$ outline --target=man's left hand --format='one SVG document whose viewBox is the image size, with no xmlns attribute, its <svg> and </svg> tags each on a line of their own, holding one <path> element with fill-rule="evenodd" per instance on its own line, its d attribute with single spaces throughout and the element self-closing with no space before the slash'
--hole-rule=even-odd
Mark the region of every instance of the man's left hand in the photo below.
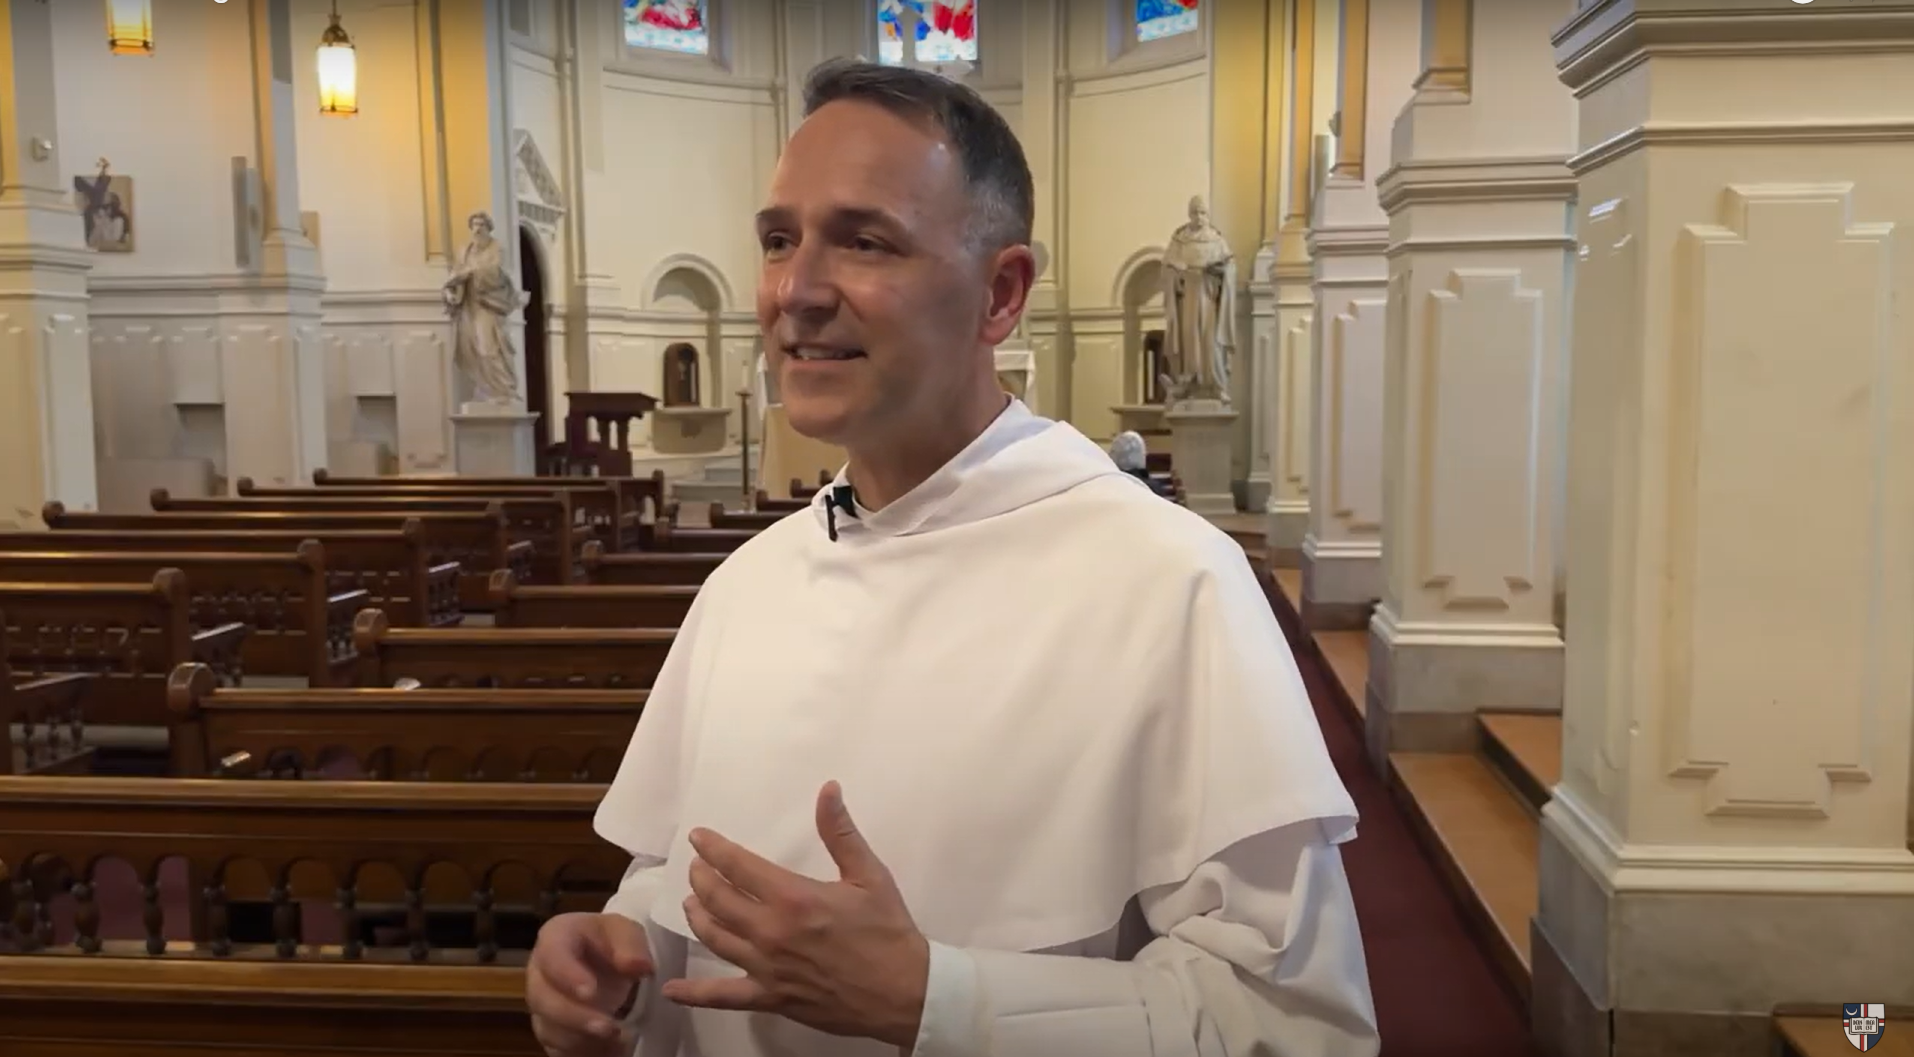
<svg viewBox="0 0 1914 1057">
<path fill-rule="evenodd" d="M 684 904 L 690 930 L 712 953 L 745 971 L 743 978 L 673 980 L 664 983 L 663 996 L 684 1006 L 770 1012 L 834 1035 L 874 1038 L 910 1050 L 917 1038 L 928 976 L 929 944 L 914 923 L 893 878 L 854 825 L 836 781 L 822 787 L 816 805 L 817 831 L 841 873 L 838 882 L 823 882 L 789 871 L 709 830 L 694 830 L 689 837 L 697 855 L 690 867 L 691 895 Z"/>
</svg>

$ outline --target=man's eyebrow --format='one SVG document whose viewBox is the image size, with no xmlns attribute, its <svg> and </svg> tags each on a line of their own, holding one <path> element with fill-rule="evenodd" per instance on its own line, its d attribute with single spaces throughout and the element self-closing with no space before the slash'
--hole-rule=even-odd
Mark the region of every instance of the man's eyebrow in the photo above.
<svg viewBox="0 0 1914 1057">
<path fill-rule="evenodd" d="M 827 225 L 835 227 L 876 226 L 893 232 L 902 230 L 903 224 L 894 214 L 878 208 L 845 206 L 832 209 L 828 216 Z M 794 212 L 789 207 L 773 206 L 758 211 L 755 217 L 756 227 L 761 231 L 767 228 L 789 226 L 795 222 Z"/>
</svg>

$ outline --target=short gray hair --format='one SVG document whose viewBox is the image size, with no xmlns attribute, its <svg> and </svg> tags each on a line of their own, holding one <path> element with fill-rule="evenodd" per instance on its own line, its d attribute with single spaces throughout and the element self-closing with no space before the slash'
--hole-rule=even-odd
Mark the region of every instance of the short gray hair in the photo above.
<svg viewBox="0 0 1914 1057">
<path fill-rule="evenodd" d="M 973 247 L 988 252 L 1032 242 L 1034 221 L 1034 181 L 1022 147 L 1006 120 L 972 88 L 933 72 L 909 67 L 888 66 L 855 59 L 830 59 L 810 72 L 804 91 L 805 117 L 838 100 L 861 100 L 910 119 L 932 123 L 957 152 L 972 203 L 972 221 L 968 229 Z"/>
<path fill-rule="evenodd" d="M 1147 465 L 1147 446 L 1142 436 L 1136 431 L 1124 431 L 1114 437 L 1110 446 L 1110 456 L 1119 469 L 1129 472 L 1144 470 Z"/>
</svg>

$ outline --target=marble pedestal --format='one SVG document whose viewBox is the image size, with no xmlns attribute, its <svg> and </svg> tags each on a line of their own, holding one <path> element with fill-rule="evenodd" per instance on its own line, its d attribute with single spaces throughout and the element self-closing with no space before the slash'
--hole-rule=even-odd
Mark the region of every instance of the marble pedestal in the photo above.
<svg viewBox="0 0 1914 1057">
<path fill-rule="evenodd" d="M 1164 412 L 1163 418 L 1171 433 L 1173 468 L 1182 483 L 1188 508 L 1197 513 L 1209 516 L 1236 513 L 1236 505 L 1232 482 L 1232 447 L 1238 412 L 1219 401 L 1197 400 L 1174 405 Z"/>
<path fill-rule="evenodd" d="M 731 409 L 696 406 L 660 407 L 653 410 L 652 446 L 663 455 L 716 454 L 725 448 L 728 437 L 727 424 L 732 413 Z"/>
<path fill-rule="evenodd" d="M 534 426 L 538 415 L 521 410 L 480 404 L 467 403 L 452 417 L 456 473 L 466 476 L 532 476 L 536 474 Z"/>
</svg>

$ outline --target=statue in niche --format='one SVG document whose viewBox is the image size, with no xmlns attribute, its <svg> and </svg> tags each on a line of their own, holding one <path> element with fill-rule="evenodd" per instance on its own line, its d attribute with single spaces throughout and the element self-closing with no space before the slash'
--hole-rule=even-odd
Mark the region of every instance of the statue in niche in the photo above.
<svg viewBox="0 0 1914 1057">
<path fill-rule="evenodd" d="M 454 323 L 454 367 L 472 386 L 474 403 L 517 408 L 522 402 L 511 343 L 506 327 L 507 317 L 523 303 L 517 280 L 506 269 L 502 244 L 493 236 L 493 222 L 488 213 L 478 212 L 468 219 L 472 240 L 461 253 L 456 267 L 443 285 L 443 298 Z"/>
<path fill-rule="evenodd" d="M 1205 201 L 1199 196 L 1190 199 L 1188 222 L 1174 231 L 1162 262 L 1166 324 L 1165 356 L 1169 385 L 1168 404 L 1194 400 L 1230 403 L 1230 357 L 1234 348 L 1236 270 L 1232 254 L 1221 233 L 1210 222 Z"/>
<path fill-rule="evenodd" d="M 697 347 L 688 343 L 675 343 L 665 350 L 664 374 L 664 405 L 671 407 L 701 406 L 700 379 Z"/>
<path fill-rule="evenodd" d="M 1144 334 L 1143 343 L 1145 382 L 1144 404 L 1159 406 L 1165 404 L 1170 384 L 1169 377 L 1170 371 L 1164 355 L 1164 330 L 1150 330 Z"/>
</svg>

